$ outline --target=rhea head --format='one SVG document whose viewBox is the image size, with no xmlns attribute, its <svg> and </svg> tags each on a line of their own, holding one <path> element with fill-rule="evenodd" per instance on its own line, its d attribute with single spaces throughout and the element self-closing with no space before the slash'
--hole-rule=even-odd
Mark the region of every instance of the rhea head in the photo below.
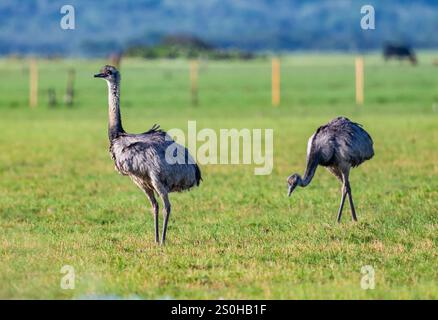
<svg viewBox="0 0 438 320">
<path fill-rule="evenodd" d="M 288 185 L 288 196 L 290 197 L 295 189 L 298 185 L 301 179 L 299 175 L 298 174 L 294 174 L 289 177 L 287 181 Z"/>
<path fill-rule="evenodd" d="M 108 65 L 105 65 L 105 66 L 101 68 L 100 73 L 94 75 L 95 78 L 100 78 L 104 79 L 110 83 L 118 83 L 120 80 L 120 74 L 116 68 L 112 66 Z"/>
</svg>

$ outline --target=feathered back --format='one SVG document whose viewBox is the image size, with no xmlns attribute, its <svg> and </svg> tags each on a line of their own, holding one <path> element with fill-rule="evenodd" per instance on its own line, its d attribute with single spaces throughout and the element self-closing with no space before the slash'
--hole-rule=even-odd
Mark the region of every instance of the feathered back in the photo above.
<svg viewBox="0 0 438 320">
<path fill-rule="evenodd" d="M 370 159 L 374 156 L 373 141 L 369 134 L 364 130 L 360 124 L 351 121 L 347 118 L 343 117 L 338 117 L 327 124 L 319 128 L 314 136 L 312 146 L 322 154 L 323 161 L 322 165 L 329 165 L 335 161 L 345 161 L 354 167 L 359 165 L 365 161 Z"/>
<path fill-rule="evenodd" d="M 144 134 L 159 133 L 167 134 L 162 130 L 160 129 L 160 125 L 156 124 L 154 124 L 151 129 L 150 129 L 146 132 L 142 133 Z"/>
<path fill-rule="evenodd" d="M 200 169 L 191 157 L 187 149 L 173 141 L 169 135 L 164 131 L 160 130 L 158 125 L 154 125 L 151 129 L 144 133 L 140 134 L 124 134 L 113 140 L 110 149 L 117 170 L 124 175 L 134 176 L 145 181 L 150 181 L 154 180 L 166 188 L 168 192 L 186 190 L 199 185 L 202 179 Z M 183 163 L 169 163 L 166 154 L 171 151 L 175 155 L 182 155 Z"/>
</svg>

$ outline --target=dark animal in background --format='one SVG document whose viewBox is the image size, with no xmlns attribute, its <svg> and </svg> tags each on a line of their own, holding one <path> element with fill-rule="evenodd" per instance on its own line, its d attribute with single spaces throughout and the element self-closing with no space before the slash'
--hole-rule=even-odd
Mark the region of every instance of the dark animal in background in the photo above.
<svg viewBox="0 0 438 320">
<path fill-rule="evenodd" d="M 418 63 L 416 55 L 412 49 L 407 46 L 397 45 L 387 44 L 384 48 L 384 57 L 385 61 L 392 59 L 405 60 L 409 60 L 414 66 Z"/>
<path fill-rule="evenodd" d="M 165 243 L 167 227 L 171 211 L 171 206 L 168 196 L 169 192 L 179 192 L 199 185 L 202 179 L 200 170 L 186 148 L 177 144 L 163 131 L 157 126 L 153 126 L 149 131 L 139 134 L 130 134 L 125 132 L 122 126 L 120 111 L 120 74 L 115 67 L 106 65 L 94 77 L 105 79 L 108 85 L 109 117 L 108 136 L 109 134 L 111 156 L 115 163 L 115 169 L 123 175 L 129 176 L 132 180 L 146 195 L 151 203 L 153 209 L 155 228 L 155 241 L 159 243 L 159 225 L 158 220 L 159 206 L 155 196 L 155 192 L 161 199 L 164 206 L 164 221 L 161 239 L 161 244 Z M 184 157 L 183 161 L 172 162 L 168 161 L 168 150 L 175 150 Z"/>
<path fill-rule="evenodd" d="M 365 161 L 370 159 L 374 156 L 373 143 L 372 139 L 368 133 L 359 124 L 355 123 L 344 117 L 338 117 L 327 124 L 319 128 L 308 141 L 307 154 L 307 167 L 303 178 L 297 174 L 291 175 L 287 180 L 289 187 L 288 196 L 290 196 L 297 186 L 304 187 L 310 184 L 319 165 L 327 168 L 332 174 L 336 176 L 343 186 L 342 191 L 341 203 L 339 208 L 337 222 L 341 221 L 342 212 L 346 196 L 348 195 L 353 220 L 357 221 L 356 213 L 353 202 L 349 178 L 350 168 L 359 166 Z"/>
</svg>

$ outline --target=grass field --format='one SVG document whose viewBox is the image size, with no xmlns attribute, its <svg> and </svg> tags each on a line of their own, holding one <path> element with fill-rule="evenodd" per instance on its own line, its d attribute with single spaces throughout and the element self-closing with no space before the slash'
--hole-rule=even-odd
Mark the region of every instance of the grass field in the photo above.
<svg viewBox="0 0 438 320">
<path fill-rule="evenodd" d="M 383 299 L 438 298 L 438 153 L 438 68 L 432 65 L 434 53 L 420 55 L 420 66 L 384 64 L 379 56 L 366 56 L 366 103 L 362 108 L 354 105 L 354 56 L 335 56 L 300 55 L 284 57 L 282 63 L 282 104 L 278 109 L 270 106 L 270 61 L 236 62 L 202 62 L 200 72 L 199 107 L 190 107 L 188 63 L 184 61 L 165 62 L 124 61 L 122 67 L 122 112 L 125 129 L 130 132 L 142 132 L 158 122 L 164 129 L 187 128 L 187 120 L 196 120 L 198 128 L 274 128 L 274 170 L 270 176 L 253 176 L 253 166 L 202 166 L 204 181 L 199 189 L 171 196 L 173 207 L 166 247 L 157 247 L 153 240 L 153 220 L 148 201 L 128 178 L 117 175 L 108 153 L 107 129 L 106 84 L 91 77 L 105 61 L 40 61 L 40 105 L 32 111 L 28 107 L 28 70 L 24 61 L 0 59 L 0 147 L 0 298 L 41 298 L 72 299 L 92 297 L 164 299 L 180 298 L 291 299 L 323 298 Z M 291 199 L 286 197 L 286 179 L 289 174 L 304 171 L 307 140 L 318 126 L 339 115 L 345 115 L 363 124 L 374 138 L 376 157 L 351 173 L 351 182 L 360 223 L 352 224 L 348 209 L 340 226 L 335 223 L 341 185 L 321 167 L 310 187 L 296 191 Z M 54 87 L 61 99 L 69 67 L 76 67 L 76 107 L 47 108 L 47 88 Z M 73 266 L 76 274 L 75 290 L 60 289 L 61 269 L 65 264 Z M 374 290 L 361 290 L 361 266 L 374 266 L 376 286 Z"/>
</svg>

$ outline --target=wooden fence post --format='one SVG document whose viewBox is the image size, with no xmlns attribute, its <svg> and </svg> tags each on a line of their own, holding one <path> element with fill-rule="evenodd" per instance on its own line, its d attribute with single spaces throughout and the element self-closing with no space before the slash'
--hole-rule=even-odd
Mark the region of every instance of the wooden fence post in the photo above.
<svg viewBox="0 0 438 320">
<path fill-rule="evenodd" d="M 71 107 L 73 106 L 74 98 L 74 86 L 75 74 L 75 70 L 73 69 L 69 69 L 68 72 L 67 84 L 66 88 L 66 92 L 64 98 L 64 103 L 67 105 L 65 106 Z"/>
<path fill-rule="evenodd" d="M 272 61 L 272 104 L 275 108 L 276 107 L 280 105 L 281 97 L 281 92 L 280 85 L 281 87 L 280 80 L 281 75 L 280 72 L 280 62 L 278 58 L 273 58 Z"/>
<path fill-rule="evenodd" d="M 121 62 L 122 58 L 122 54 L 120 53 L 112 53 L 110 56 L 110 65 L 114 66 L 116 69 L 120 69 Z"/>
<path fill-rule="evenodd" d="M 38 71 L 37 60 L 33 57 L 30 61 L 29 75 L 30 79 L 29 88 L 29 104 L 31 108 L 35 108 L 38 104 Z"/>
<path fill-rule="evenodd" d="M 364 58 L 362 57 L 358 57 L 357 56 L 355 66 L 356 64 L 356 104 L 359 105 L 363 105 L 365 100 L 364 91 L 364 80 L 365 82 L 364 75 Z"/>
</svg>

